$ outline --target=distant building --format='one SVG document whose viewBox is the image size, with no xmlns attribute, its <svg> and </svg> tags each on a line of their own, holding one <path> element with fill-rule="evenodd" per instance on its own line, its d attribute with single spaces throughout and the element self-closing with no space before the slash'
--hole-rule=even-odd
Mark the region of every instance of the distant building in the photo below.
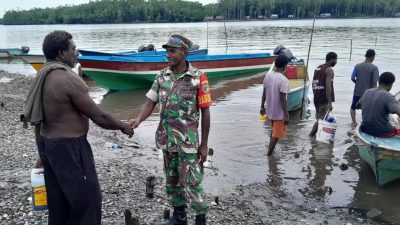
<svg viewBox="0 0 400 225">
<path fill-rule="evenodd" d="M 213 16 L 207 16 L 209 17 L 205 17 L 204 20 L 205 21 L 212 21 L 214 19 Z"/>
<path fill-rule="evenodd" d="M 395 17 L 400 17 L 400 12 L 398 13 L 397 14 L 396 12 Z"/>
<path fill-rule="evenodd" d="M 250 18 L 250 16 L 245 16 L 245 19 L 249 20 Z"/>
<path fill-rule="evenodd" d="M 278 14 L 272 14 L 270 18 L 273 19 L 278 19 L 279 18 Z"/>
<path fill-rule="evenodd" d="M 258 19 L 265 19 L 265 16 L 260 15 L 259 14 Z"/>
<path fill-rule="evenodd" d="M 216 18 L 214 19 L 219 20 L 223 20 L 225 18 L 222 16 L 216 16 Z"/>
<path fill-rule="evenodd" d="M 295 18 L 294 15 L 288 15 L 289 20 L 290 19 Z"/>
<path fill-rule="evenodd" d="M 321 16 L 319 17 L 323 18 L 327 18 L 331 17 L 331 13 L 323 13 L 319 15 Z"/>
</svg>

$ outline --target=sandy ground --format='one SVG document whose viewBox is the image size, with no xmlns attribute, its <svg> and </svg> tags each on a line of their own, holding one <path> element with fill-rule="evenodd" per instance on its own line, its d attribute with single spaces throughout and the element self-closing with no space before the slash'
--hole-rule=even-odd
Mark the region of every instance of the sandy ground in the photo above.
<svg viewBox="0 0 400 225">
<path fill-rule="evenodd" d="M 124 224 L 124 209 L 130 209 L 139 219 L 140 224 L 157 224 L 161 221 L 164 209 L 168 208 L 165 191 L 161 160 L 157 151 L 151 147 L 141 146 L 133 141 L 126 138 L 117 131 L 106 131 L 91 122 L 88 137 L 93 149 L 103 197 L 103 224 Z M 30 172 L 37 158 L 37 153 L 32 126 L 25 129 L 19 119 L 28 90 L 33 77 L 29 77 L 0 71 L 0 138 L 0 224 L 47 224 L 47 215 L 45 211 L 32 211 L 31 199 Z M 321 202 L 304 199 L 300 202 L 274 185 L 274 180 L 270 180 L 263 183 L 258 183 L 245 186 L 237 186 L 234 192 L 219 196 L 219 204 L 214 204 L 215 196 L 206 193 L 206 200 L 210 207 L 208 215 L 208 224 L 213 225 L 224 224 L 228 225 L 249 224 L 382 224 L 366 219 L 365 214 L 349 209 L 333 209 Z M 155 197 L 150 199 L 145 196 L 145 178 L 151 175 L 156 176 Z M 122 143 L 123 148 L 114 150 L 103 147 L 105 141 Z M 194 217 L 190 216 L 189 224 L 193 224 Z M 205 177 L 207 180 L 207 175 L 213 171 L 208 171 Z M 6 78 L 12 79 L 8 83 Z"/>
</svg>

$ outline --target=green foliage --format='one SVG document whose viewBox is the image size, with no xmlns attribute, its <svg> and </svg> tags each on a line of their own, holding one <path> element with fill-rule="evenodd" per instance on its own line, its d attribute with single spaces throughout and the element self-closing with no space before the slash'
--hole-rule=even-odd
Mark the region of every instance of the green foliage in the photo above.
<svg viewBox="0 0 400 225">
<path fill-rule="evenodd" d="M 312 18 L 314 13 L 315 0 L 219 0 L 218 3 L 210 4 L 204 6 L 197 2 L 192 2 L 180 0 L 96 0 L 89 3 L 76 6 L 65 6 L 54 8 L 47 8 L 43 9 L 35 8 L 31 10 L 15 10 L 7 11 L 0 23 L 8 25 L 43 24 L 82 24 L 115 23 L 158 22 L 193 22 L 202 21 L 207 17 L 231 20 L 253 19 L 270 18 L 272 14 L 276 14 L 281 18 L 287 18 L 290 14 L 297 18 Z M 318 0 L 317 15 L 324 13 L 329 13 L 334 17 L 338 18 L 359 17 L 389 17 L 393 16 L 400 11 L 400 0 Z"/>
</svg>

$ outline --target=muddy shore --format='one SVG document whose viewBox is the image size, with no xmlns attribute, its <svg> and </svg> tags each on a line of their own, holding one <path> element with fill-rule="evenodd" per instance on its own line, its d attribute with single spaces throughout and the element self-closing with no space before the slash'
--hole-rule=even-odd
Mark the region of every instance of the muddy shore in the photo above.
<svg viewBox="0 0 400 225">
<path fill-rule="evenodd" d="M 167 207 L 161 159 L 157 150 L 152 146 L 141 145 L 140 140 L 135 138 L 129 139 L 125 137 L 117 131 L 107 131 L 91 123 L 88 138 L 92 146 L 103 197 L 103 224 L 124 224 L 124 209 L 130 209 L 139 219 L 140 224 L 158 224 L 162 219 L 163 210 Z M 25 129 L 19 121 L 19 116 L 22 111 L 24 101 L 33 77 L 29 77 L 0 71 L 0 144 L 0 225 L 17 224 L 47 224 L 47 217 L 46 212 L 38 212 L 32 210 L 31 202 L 30 171 L 35 163 L 37 155 L 32 126 Z M 313 199 L 298 199 L 283 191 L 274 185 L 275 180 L 272 178 L 262 183 L 257 183 L 246 186 L 236 186 L 233 192 L 218 196 L 219 205 L 214 202 L 216 196 L 206 192 L 206 200 L 210 207 L 208 218 L 208 224 L 212 225 L 261 224 L 383 224 L 366 218 L 365 214 L 353 209 L 344 208 L 334 209 L 320 201 Z M 150 199 L 145 196 L 145 181 L 148 176 L 156 176 L 155 197 Z M 103 146 L 106 141 L 122 144 L 123 149 L 110 149 Z M 218 171 L 206 169 L 205 179 L 209 176 L 219 176 Z M 191 215 L 189 224 L 193 224 L 194 217 Z M 6 78 L 12 79 L 8 82 L 4 82 Z"/>
</svg>

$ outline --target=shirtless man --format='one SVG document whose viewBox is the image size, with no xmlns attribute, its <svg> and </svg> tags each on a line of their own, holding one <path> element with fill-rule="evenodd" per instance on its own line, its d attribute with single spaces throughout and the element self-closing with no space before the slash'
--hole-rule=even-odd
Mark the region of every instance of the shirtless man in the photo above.
<svg viewBox="0 0 400 225">
<path fill-rule="evenodd" d="M 130 137 L 133 135 L 133 129 L 127 124 L 115 119 L 110 115 L 98 108 L 88 94 L 88 88 L 82 79 L 71 70 L 77 62 L 77 55 L 76 47 L 71 34 L 64 31 L 53 31 L 46 36 L 43 43 L 43 51 L 47 61 L 37 76 L 32 86 L 41 82 L 43 89 L 37 93 L 42 93 L 42 118 L 38 121 L 32 118 L 29 122 L 37 124 L 35 133 L 37 138 L 40 158 L 43 164 L 44 168 L 49 214 L 48 225 L 101 225 L 101 193 L 95 167 L 92 151 L 86 137 L 89 129 L 89 119 L 104 129 L 119 130 Z M 30 92 L 27 102 L 31 96 L 33 92 Z M 26 107 L 24 115 L 31 115 L 26 113 Z"/>
</svg>

